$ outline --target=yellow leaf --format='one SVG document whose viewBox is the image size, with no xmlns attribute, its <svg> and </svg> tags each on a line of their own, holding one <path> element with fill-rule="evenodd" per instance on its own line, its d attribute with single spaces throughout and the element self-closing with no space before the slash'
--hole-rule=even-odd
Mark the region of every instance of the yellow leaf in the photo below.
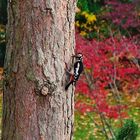
<svg viewBox="0 0 140 140">
<path fill-rule="evenodd" d="M 88 15 L 87 19 L 89 23 L 93 22 L 97 20 L 95 15 L 91 14 L 89 15 Z"/>
<path fill-rule="evenodd" d="M 81 31 L 80 34 L 80 35 L 85 36 L 87 33 L 85 31 Z"/>
</svg>

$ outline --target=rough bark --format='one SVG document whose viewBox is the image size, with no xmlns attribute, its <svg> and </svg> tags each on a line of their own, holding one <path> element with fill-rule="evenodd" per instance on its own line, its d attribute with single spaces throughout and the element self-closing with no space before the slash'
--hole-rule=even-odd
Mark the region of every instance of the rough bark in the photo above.
<svg viewBox="0 0 140 140">
<path fill-rule="evenodd" d="M 5 65 L 4 95 L 3 104 L 3 117 L 2 140 L 68 140 L 72 139 L 74 110 L 74 89 L 70 88 L 66 93 L 64 89 L 65 83 L 65 62 L 71 61 L 71 56 L 74 52 L 74 31 L 75 1 L 73 0 L 11 0 L 8 4 L 8 14 L 7 37 L 7 47 Z"/>
</svg>

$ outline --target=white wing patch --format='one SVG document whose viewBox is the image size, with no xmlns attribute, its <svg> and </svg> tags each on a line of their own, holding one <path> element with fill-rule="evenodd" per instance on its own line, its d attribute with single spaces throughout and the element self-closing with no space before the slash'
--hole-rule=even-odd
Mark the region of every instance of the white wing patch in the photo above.
<svg viewBox="0 0 140 140">
<path fill-rule="evenodd" d="M 80 65 L 78 62 L 77 67 L 75 73 L 76 77 L 78 74 L 78 72 Z"/>
</svg>

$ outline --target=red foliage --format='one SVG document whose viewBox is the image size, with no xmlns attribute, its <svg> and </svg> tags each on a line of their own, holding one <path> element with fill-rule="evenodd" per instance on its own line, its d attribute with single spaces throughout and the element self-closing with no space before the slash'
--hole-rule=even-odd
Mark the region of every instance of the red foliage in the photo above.
<svg viewBox="0 0 140 140">
<path fill-rule="evenodd" d="M 138 3 L 121 3 L 120 1 L 116 0 L 106 0 L 106 4 L 111 7 L 111 8 L 110 12 L 106 15 L 107 19 L 109 19 L 115 24 L 120 26 L 125 29 L 130 28 L 137 28 L 137 30 L 140 26 L 140 21 L 138 13 L 136 9 L 136 4 Z"/>
<path fill-rule="evenodd" d="M 80 111 L 83 115 L 85 113 L 94 111 L 94 108 L 92 106 L 85 103 L 82 103 L 82 101 L 77 101 L 75 105 L 75 108 L 79 108 L 77 109 L 80 110 Z"/>
<path fill-rule="evenodd" d="M 112 88 L 117 88 L 118 91 L 125 92 L 123 86 L 127 84 L 127 90 L 132 89 L 136 89 L 140 88 L 139 80 L 140 76 L 140 68 L 138 63 L 137 62 L 138 59 L 140 59 L 140 54 L 138 50 L 140 50 L 140 48 L 137 44 L 136 46 L 131 39 L 123 38 L 119 40 L 115 38 L 109 38 L 105 40 L 100 42 L 96 40 L 88 41 L 84 39 L 77 34 L 76 37 L 76 51 L 78 52 L 82 52 L 84 56 L 84 62 L 85 70 L 89 77 L 92 82 L 93 89 L 92 90 L 89 86 L 89 81 L 86 80 L 86 77 L 83 73 L 83 75 L 77 84 L 76 91 L 77 93 L 81 93 L 85 95 L 91 99 L 95 101 L 97 111 L 104 113 L 107 116 L 111 118 L 117 118 L 121 116 L 123 117 L 126 116 L 126 115 L 123 109 L 127 107 L 123 105 L 121 106 L 117 104 L 115 105 L 110 105 L 107 101 L 108 94 L 110 93 Z M 76 108 L 81 110 L 83 112 L 87 110 L 89 111 L 93 111 L 95 105 L 88 105 L 88 106 L 79 102 L 80 103 L 76 103 Z M 109 86 L 112 85 L 112 87 Z"/>
</svg>

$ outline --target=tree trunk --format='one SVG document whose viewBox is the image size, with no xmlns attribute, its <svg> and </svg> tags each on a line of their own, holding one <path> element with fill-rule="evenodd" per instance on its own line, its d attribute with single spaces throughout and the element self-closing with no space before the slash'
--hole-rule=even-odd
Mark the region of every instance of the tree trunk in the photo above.
<svg viewBox="0 0 140 140">
<path fill-rule="evenodd" d="M 74 29 L 75 5 L 76 4 L 75 0 L 23 0 L 11 0 L 8 4 L 8 14 L 7 37 L 8 38 L 7 47 L 5 65 L 4 95 L 3 104 L 3 117 L 2 140 L 72 140 L 74 111 L 74 88 L 70 87 L 67 93 L 64 89 L 66 76 L 65 69 L 65 63 L 71 61 L 71 56 L 74 52 L 74 44 L 75 46 L 74 38 L 75 34 Z"/>
</svg>

